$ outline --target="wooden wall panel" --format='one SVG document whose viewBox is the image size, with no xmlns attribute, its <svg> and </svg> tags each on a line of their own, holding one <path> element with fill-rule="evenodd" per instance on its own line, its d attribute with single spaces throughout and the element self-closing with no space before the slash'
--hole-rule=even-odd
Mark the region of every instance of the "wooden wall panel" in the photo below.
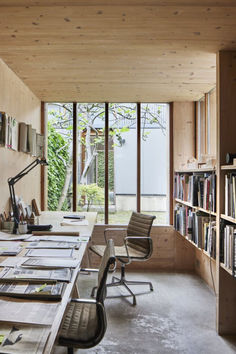
<svg viewBox="0 0 236 354">
<path fill-rule="evenodd" d="M 182 165 L 186 163 L 189 158 L 195 156 L 195 109 L 194 102 L 174 102 L 173 105 L 173 149 L 174 169 L 181 169 Z"/>
<path fill-rule="evenodd" d="M 19 122 L 31 123 L 33 127 L 37 129 L 37 132 L 40 132 L 40 101 L 6 65 L 0 58 L 0 80 L 1 84 L 0 99 L 0 110 L 14 117 Z M 0 213 L 8 209 L 9 193 L 7 179 L 14 176 L 35 159 L 30 156 L 30 155 L 20 152 L 13 151 L 4 147 L 0 147 L 0 197 Z M 40 167 L 37 167 L 15 185 L 15 190 L 17 195 L 22 196 L 26 203 L 30 203 L 33 197 L 40 201 Z"/>
<path fill-rule="evenodd" d="M 211 288 L 215 291 L 216 287 L 216 261 L 211 259 L 200 250 L 195 247 L 195 270 L 196 272 L 209 286 Z"/>
</svg>

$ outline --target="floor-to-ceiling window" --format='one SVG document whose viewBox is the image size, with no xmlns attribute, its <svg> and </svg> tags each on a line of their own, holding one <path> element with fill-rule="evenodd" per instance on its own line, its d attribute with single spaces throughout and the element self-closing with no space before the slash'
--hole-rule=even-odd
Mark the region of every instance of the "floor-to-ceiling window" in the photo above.
<svg viewBox="0 0 236 354">
<path fill-rule="evenodd" d="M 155 224 L 165 224 L 169 222 L 168 215 L 168 168 L 169 154 L 168 150 L 169 134 L 168 128 L 169 122 L 169 104 L 149 103 L 138 104 L 134 103 L 47 103 L 48 117 L 48 158 L 49 162 L 48 183 L 48 209 L 57 210 L 97 211 L 98 215 L 98 223 L 121 224 L 127 224 L 132 211 L 136 210 L 145 213 L 156 215 Z M 76 150 L 76 161 L 72 158 Z M 73 180 L 77 186 L 73 190 Z M 77 134 L 73 136 L 73 128 Z M 73 169 L 76 174 L 76 179 L 74 178 Z M 72 124 L 76 119 L 76 125 Z"/>
</svg>

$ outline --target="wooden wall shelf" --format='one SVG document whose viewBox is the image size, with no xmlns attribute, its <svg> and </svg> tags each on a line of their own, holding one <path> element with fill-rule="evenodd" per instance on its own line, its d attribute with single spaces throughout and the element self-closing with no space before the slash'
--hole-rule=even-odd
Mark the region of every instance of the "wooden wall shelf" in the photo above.
<svg viewBox="0 0 236 354">
<path fill-rule="evenodd" d="M 236 219 L 232 217 L 228 216 L 224 214 L 221 214 L 221 218 L 230 222 L 236 224 Z"/>
<path fill-rule="evenodd" d="M 221 168 L 221 170 L 236 170 L 236 165 L 222 165 Z"/>
<path fill-rule="evenodd" d="M 223 264 L 225 263 L 220 263 L 220 267 L 222 268 L 228 273 L 232 276 L 232 270 L 228 268 Z"/>
<path fill-rule="evenodd" d="M 175 198 L 175 201 L 178 203 L 182 204 L 198 211 L 201 211 L 205 213 L 210 215 L 214 216 L 218 215 L 216 213 L 205 209 L 197 206 L 192 206 L 191 203 L 190 203 L 186 201 L 180 200 L 182 199 Z"/>
<path fill-rule="evenodd" d="M 176 170 L 175 173 L 195 173 L 208 172 L 212 172 L 217 170 L 214 168 L 201 168 L 199 169 L 190 169 Z"/>
</svg>

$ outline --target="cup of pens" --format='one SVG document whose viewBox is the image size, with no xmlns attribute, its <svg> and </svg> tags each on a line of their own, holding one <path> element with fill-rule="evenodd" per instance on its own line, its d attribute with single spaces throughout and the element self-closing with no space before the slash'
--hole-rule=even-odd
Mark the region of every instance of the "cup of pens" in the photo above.
<svg viewBox="0 0 236 354">
<path fill-rule="evenodd" d="M 28 230 L 27 227 L 27 222 L 25 221 L 20 221 L 20 223 L 18 225 L 18 230 L 20 234 L 26 234 Z"/>
</svg>

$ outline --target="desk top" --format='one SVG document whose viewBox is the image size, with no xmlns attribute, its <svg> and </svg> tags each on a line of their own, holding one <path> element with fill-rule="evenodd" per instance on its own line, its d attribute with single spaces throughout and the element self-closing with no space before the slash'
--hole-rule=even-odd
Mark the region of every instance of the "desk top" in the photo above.
<svg viewBox="0 0 236 354">
<path fill-rule="evenodd" d="M 43 353 L 48 354 L 52 352 L 65 311 L 68 303 L 73 294 L 78 274 L 80 270 L 80 261 L 78 266 L 74 269 L 70 283 L 66 284 L 65 290 L 61 301 L 57 302 L 57 306 L 55 311 L 55 301 L 51 302 L 47 301 L 43 302 L 48 305 L 48 311 L 50 311 L 50 307 L 54 308 L 53 318 L 50 327 L 50 331 L 46 345 L 45 345 Z M 53 226 L 52 231 L 68 232 L 75 231 L 79 231 L 81 236 L 91 236 L 96 219 L 97 213 L 93 212 L 83 213 L 79 213 L 81 215 L 84 215 L 86 220 L 88 220 L 88 225 L 74 226 L 61 226 L 60 223 L 69 219 L 64 219 L 63 216 L 67 214 L 78 214 L 78 213 L 68 212 L 49 212 L 47 211 L 42 213 L 39 220 L 40 224 L 52 224 Z M 81 261 L 84 255 L 87 246 L 87 242 L 82 242 L 78 250 L 74 250 L 73 257 Z M 36 307 L 38 303 L 42 303 L 42 300 L 23 300 L 12 298 L 0 297 L 0 301 L 2 300 L 20 303 L 21 302 L 27 302 L 31 304 L 34 303 Z M 24 256 L 26 249 L 23 249 L 18 256 Z M 62 241 L 66 241 L 66 236 L 61 236 Z M 1 261 L 7 257 L 0 257 Z M 15 321 L 17 324 L 17 315 Z M 50 232 L 46 233 L 50 235 Z M 38 314 L 40 318 L 41 314 Z M 0 319 L 1 322 L 1 316 Z"/>
</svg>

